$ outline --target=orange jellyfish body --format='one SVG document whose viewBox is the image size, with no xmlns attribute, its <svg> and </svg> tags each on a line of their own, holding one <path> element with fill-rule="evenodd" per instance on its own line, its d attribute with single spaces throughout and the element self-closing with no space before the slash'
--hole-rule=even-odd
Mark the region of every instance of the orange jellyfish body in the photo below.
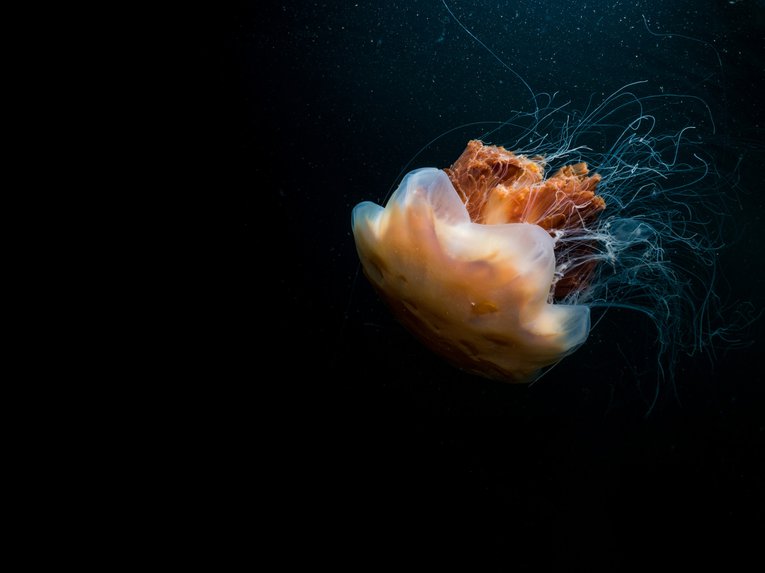
<svg viewBox="0 0 765 573">
<path fill-rule="evenodd" d="M 584 343 L 589 331 L 589 308 L 581 305 L 556 304 L 552 301 L 586 285 L 595 263 L 569 265 L 565 261 L 580 260 L 589 247 L 586 243 L 556 249 L 558 237 L 584 227 L 606 207 L 595 191 L 601 176 L 588 174 L 586 163 L 566 166 L 545 180 L 543 159 L 518 156 L 502 148 L 471 140 L 460 158 L 447 170 L 428 168 L 409 172 L 384 208 L 368 201 L 355 206 L 352 217 L 354 237 L 366 277 L 390 306 L 397 318 L 427 346 L 457 367 L 485 377 L 513 382 L 529 382 L 542 367 L 555 363 Z"/>
</svg>

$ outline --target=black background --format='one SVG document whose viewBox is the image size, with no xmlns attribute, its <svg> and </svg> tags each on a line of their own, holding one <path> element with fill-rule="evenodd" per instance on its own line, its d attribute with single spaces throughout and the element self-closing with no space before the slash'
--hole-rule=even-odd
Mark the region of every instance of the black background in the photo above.
<svg viewBox="0 0 765 573">
<path fill-rule="evenodd" d="M 232 392 L 218 407 L 259 421 L 254 442 L 274 456 L 256 456 L 279 486 L 262 494 L 284 505 L 274 528 L 280 538 L 318 558 L 345 561 L 359 553 L 369 562 L 415 553 L 423 559 L 498 556 L 505 567 L 646 564 L 669 558 L 686 565 L 714 557 L 737 561 L 762 540 L 765 424 L 762 319 L 737 335 L 747 346 L 679 360 L 673 389 L 662 385 L 658 402 L 651 408 L 656 381 L 646 366 L 655 352 L 650 322 L 620 311 L 611 313 L 584 347 L 531 387 L 502 385 L 463 374 L 434 357 L 392 319 L 360 273 L 350 231 L 350 210 L 360 200 L 380 201 L 421 146 L 444 131 L 471 121 L 503 119 L 505 109 L 520 109 L 529 102 L 522 85 L 454 22 L 440 1 L 241 3 L 221 18 L 221 40 L 202 56 L 211 78 L 201 81 L 206 171 L 214 203 L 224 205 L 219 245 L 210 253 L 216 264 L 224 353 L 218 383 Z M 720 253 L 725 301 L 746 301 L 756 314 L 763 305 L 762 201 L 764 14 L 761 2 L 739 2 L 539 3 L 448 3 L 465 24 L 539 91 L 566 91 L 574 106 L 637 79 L 650 79 L 650 89 L 696 94 L 707 102 L 717 125 L 711 144 L 722 171 L 734 173 L 738 184 L 731 189 L 736 242 Z M 410 168 L 451 163 L 474 132 L 469 127 L 428 148 Z M 697 40 L 651 36 L 642 19 L 646 16 L 652 31 L 680 34 Z M 688 110 L 691 122 L 705 113 Z"/>
</svg>

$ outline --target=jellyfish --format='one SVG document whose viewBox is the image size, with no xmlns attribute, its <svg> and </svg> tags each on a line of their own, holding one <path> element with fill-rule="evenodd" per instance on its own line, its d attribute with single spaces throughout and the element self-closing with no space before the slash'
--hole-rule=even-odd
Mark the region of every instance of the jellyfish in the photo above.
<svg viewBox="0 0 765 573">
<path fill-rule="evenodd" d="M 518 156 L 500 146 L 489 146 L 472 139 L 456 162 L 448 169 L 422 168 L 409 173 L 384 207 L 366 201 L 353 208 L 352 227 L 365 275 L 404 325 L 434 351 L 461 369 L 490 378 L 512 382 L 529 382 L 540 369 L 554 363 L 583 344 L 590 330 L 590 311 L 586 305 L 555 303 L 572 290 L 585 287 L 593 270 L 593 261 L 584 256 L 589 249 L 586 240 L 572 246 L 558 239 L 576 234 L 589 225 L 605 207 L 605 201 L 595 193 L 601 176 L 589 174 L 586 163 L 568 164 L 546 179 L 543 159 Z"/>
<path fill-rule="evenodd" d="M 630 89 L 641 81 L 616 91 L 592 109 L 570 112 L 551 100 L 531 113 L 519 113 L 472 140 L 448 168 L 425 167 L 409 172 L 383 206 L 366 200 L 352 209 L 352 230 L 363 272 L 395 317 L 427 347 L 460 369 L 489 379 L 529 384 L 584 344 L 592 327 L 611 308 L 627 309 L 648 316 L 655 329 L 657 377 L 673 376 L 672 364 L 682 352 L 691 356 L 726 337 L 725 314 L 715 291 L 717 260 L 727 208 L 713 164 L 703 149 L 703 138 L 691 138 L 695 125 L 684 125 L 668 131 L 658 130 L 656 113 L 689 101 L 673 94 L 638 96 Z M 500 146 L 488 141 L 509 130 L 518 133 Z"/>
</svg>

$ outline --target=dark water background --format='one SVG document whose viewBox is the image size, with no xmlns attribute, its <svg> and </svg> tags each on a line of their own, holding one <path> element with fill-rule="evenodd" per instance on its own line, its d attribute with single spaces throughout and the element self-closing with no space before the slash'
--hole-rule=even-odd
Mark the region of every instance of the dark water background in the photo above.
<svg viewBox="0 0 765 573">
<path fill-rule="evenodd" d="M 283 478 L 293 496 L 296 526 L 284 530 L 298 540 L 327 525 L 332 542 L 307 545 L 320 556 L 345 559 L 351 546 L 370 556 L 397 555 L 403 547 L 424 555 L 501 555 L 510 566 L 577 563 L 623 565 L 637 559 L 650 563 L 660 548 L 672 548 L 682 559 L 741 558 L 765 524 L 765 393 L 763 321 L 755 322 L 737 336 L 747 347 L 679 360 L 675 367 L 676 389 L 662 386 L 658 403 L 651 410 L 656 378 L 650 366 L 656 351 L 651 323 L 633 313 L 614 311 L 591 334 L 588 343 L 532 387 L 505 385 L 462 374 L 431 354 L 396 323 L 360 273 L 350 230 L 350 210 L 361 200 L 381 201 L 414 155 L 435 136 L 466 123 L 507 119 L 513 110 L 530 110 L 530 96 L 523 84 L 459 26 L 439 0 L 401 2 L 297 2 L 240 4 L 225 21 L 225 56 L 209 58 L 216 73 L 212 138 L 220 193 L 229 207 L 228 254 L 237 327 L 247 333 L 230 354 L 247 365 L 257 392 L 253 412 L 284 412 L 288 434 L 297 436 L 283 455 L 294 462 Z M 713 222 L 736 240 L 720 252 L 720 293 L 728 303 L 747 302 L 757 313 L 763 306 L 763 217 L 765 9 L 763 2 L 702 0 L 599 2 L 448 2 L 453 13 L 537 92 L 556 92 L 576 110 L 640 79 L 639 95 L 674 93 L 702 98 L 712 115 L 693 98 L 657 117 L 668 130 L 692 123 L 705 133 L 705 147 L 729 184 L 731 217 Z M 410 167 L 447 166 L 458 156 L 467 140 L 484 132 L 480 126 L 459 129 L 427 148 Z M 431 415 L 491 414 L 491 421 L 435 420 Z M 264 332 L 270 341 L 265 348 L 255 337 Z"/>
</svg>

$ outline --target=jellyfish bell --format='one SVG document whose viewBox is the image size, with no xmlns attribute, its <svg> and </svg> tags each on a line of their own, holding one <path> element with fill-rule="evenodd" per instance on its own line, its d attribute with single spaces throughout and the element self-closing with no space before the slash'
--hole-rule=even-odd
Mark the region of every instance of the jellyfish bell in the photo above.
<svg viewBox="0 0 765 573">
<path fill-rule="evenodd" d="M 473 139 L 456 162 L 448 169 L 424 168 L 408 173 L 384 207 L 363 201 L 353 209 L 352 224 L 356 245 L 365 275 L 402 324 L 431 349 L 459 368 L 489 378 L 512 382 L 531 382 L 541 369 L 557 362 L 583 344 L 590 330 L 590 311 L 587 305 L 565 303 L 587 287 L 596 264 L 587 230 L 605 207 L 605 201 L 595 193 L 601 176 L 590 175 L 585 162 L 564 166 L 546 179 L 543 157 L 526 157 Z"/>
</svg>

